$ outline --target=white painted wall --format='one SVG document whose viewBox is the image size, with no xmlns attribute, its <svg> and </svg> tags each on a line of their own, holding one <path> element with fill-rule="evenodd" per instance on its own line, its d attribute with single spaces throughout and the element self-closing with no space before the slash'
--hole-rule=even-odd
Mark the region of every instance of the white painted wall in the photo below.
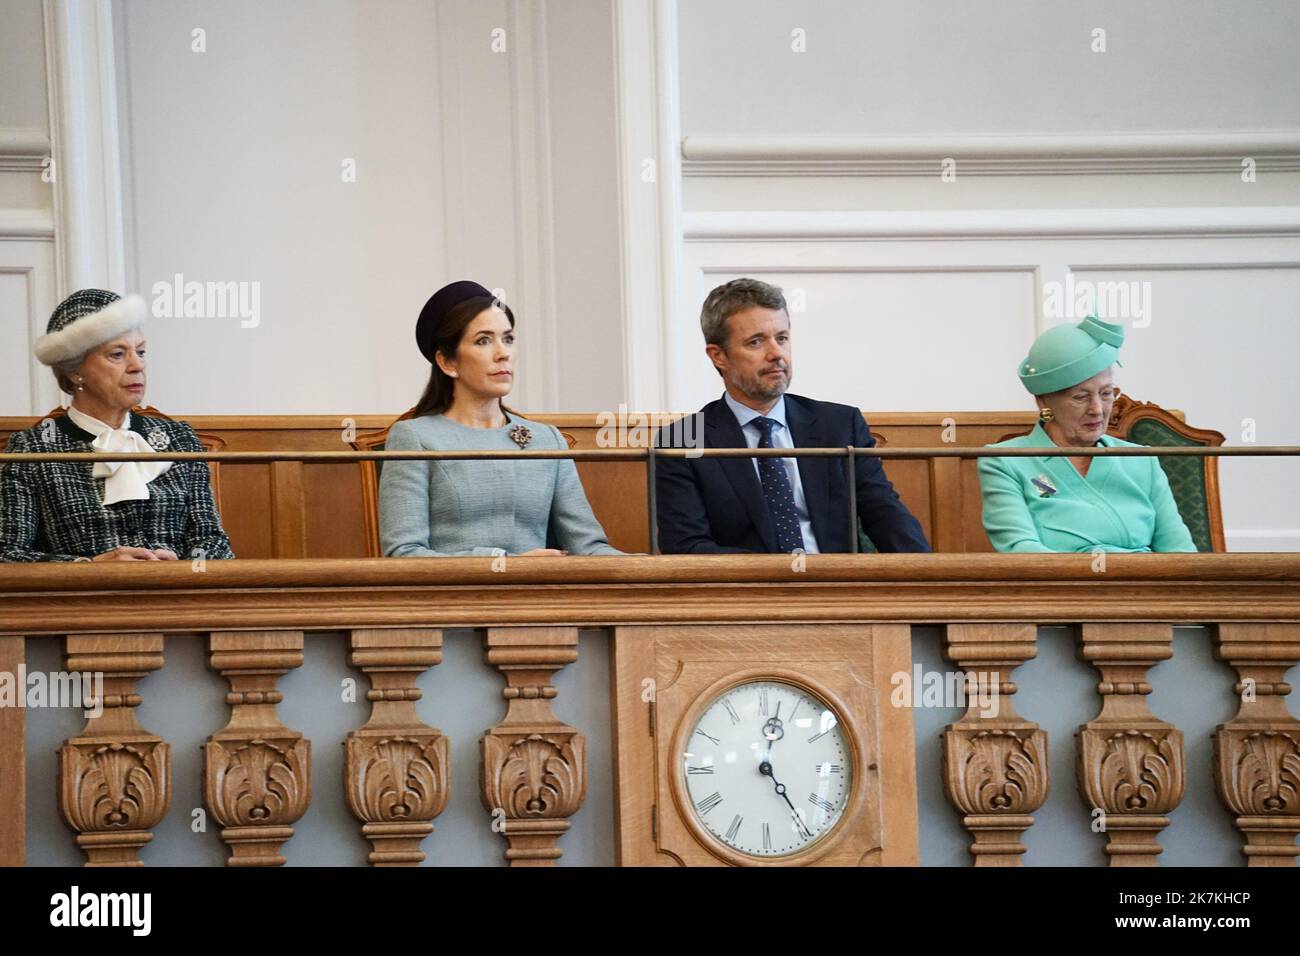
<svg viewBox="0 0 1300 956">
<path fill-rule="evenodd" d="M 414 320 L 427 297 L 445 282 L 468 276 L 503 291 L 520 321 L 520 379 L 514 399 L 522 409 L 557 410 L 610 405 L 621 394 L 621 369 L 597 361 L 618 327 L 617 208 L 612 182 L 613 70 L 609 10 L 598 1 L 544 6 L 528 2 L 292 0 L 279 3 L 116 0 L 130 284 L 144 292 L 180 272 L 186 280 L 260 282 L 261 314 L 257 328 L 242 328 L 239 319 L 159 319 L 150 333 L 154 364 L 150 398 L 161 407 L 189 413 L 343 413 L 399 411 L 414 403 L 428 375 L 413 342 Z M 206 53 L 192 51 L 194 29 L 206 30 Z M 342 181 L 342 163 L 356 160 L 356 182 Z M 561 374 L 560 359 L 583 372 Z"/>
<path fill-rule="evenodd" d="M 926 0 L 920 4 L 872 0 L 820 0 L 814 4 L 787 0 L 686 0 L 680 4 L 683 131 L 687 134 L 740 135 L 921 135 L 1289 129 L 1300 129 L 1300 6 L 1289 0 L 1259 0 L 1237 5 L 1210 0 L 1089 0 Z M 1094 28 L 1106 30 L 1106 52 L 1092 52 Z M 805 53 L 794 52 L 794 30 L 803 30 Z"/>
</svg>

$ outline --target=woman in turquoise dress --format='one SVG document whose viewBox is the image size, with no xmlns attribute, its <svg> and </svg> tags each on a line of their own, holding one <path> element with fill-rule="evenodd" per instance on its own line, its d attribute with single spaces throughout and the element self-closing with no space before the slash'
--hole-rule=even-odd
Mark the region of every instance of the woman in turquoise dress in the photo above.
<svg viewBox="0 0 1300 956">
<path fill-rule="evenodd" d="M 1177 508 L 1166 477 L 1156 457 L 1051 457 L 980 458 L 978 468 L 983 504 L 983 524 L 994 549 L 1000 552 L 1195 552 L 1197 548 Z M 1124 337 L 1124 327 L 1090 317 L 1079 324 L 1054 327 L 1037 338 L 1019 369 L 1020 380 L 1037 401 L 1040 418 L 1031 433 L 989 447 L 1142 447 L 1105 434 L 1119 389 L 1113 383 L 1113 372 Z"/>
</svg>

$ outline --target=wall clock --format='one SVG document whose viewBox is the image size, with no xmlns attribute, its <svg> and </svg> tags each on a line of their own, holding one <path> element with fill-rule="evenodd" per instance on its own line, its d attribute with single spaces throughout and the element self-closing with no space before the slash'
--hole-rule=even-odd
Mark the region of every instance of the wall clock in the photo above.
<svg viewBox="0 0 1300 956">
<path fill-rule="evenodd" d="M 820 693 L 803 684 L 771 679 L 748 679 L 701 698 L 702 712 L 682 722 L 682 740 L 675 748 L 680 764 L 673 777 L 680 791 L 678 798 L 692 810 L 692 827 L 734 851 L 760 860 L 788 857 L 810 848 L 835 831 L 853 790 L 854 748 L 838 711 Z"/>
<path fill-rule="evenodd" d="M 905 625 L 628 626 L 615 629 L 613 652 L 620 863 L 627 865 L 908 865 L 917 863 L 914 751 L 911 710 L 890 707 L 890 676 L 910 670 L 910 629 Z"/>
</svg>

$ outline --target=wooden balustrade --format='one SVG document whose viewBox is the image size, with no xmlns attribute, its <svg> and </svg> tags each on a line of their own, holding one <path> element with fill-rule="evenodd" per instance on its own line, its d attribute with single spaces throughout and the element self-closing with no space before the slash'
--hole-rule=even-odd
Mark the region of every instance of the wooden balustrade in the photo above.
<svg viewBox="0 0 1300 956">
<path fill-rule="evenodd" d="M 231 692 L 225 698 L 231 709 L 229 723 L 206 741 L 204 752 L 204 800 L 209 811 L 222 827 L 221 838 L 231 848 L 230 866 L 273 866 L 285 863 L 278 850 L 293 834 L 292 824 L 306 812 L 311 800 L 311 747 L 303 735 L 282 725 L 275 708 L 283 698 L 276 685 L 280 677 L 303 663 L 303 633 L 299 631 L 222 631 L 209 635 L 210 666 L 229 681 Z"/>
<path fill-rule="evenodd" d="M 1100 811 L 1099 825 L 1109 841 L 1106 850 L 1112 866 L 1152 866 L 1161 849 L 1155 837 L 1169 822 L 1168 814 L 1180 803 L 1186 788 L 1183 734 L 1151 713 L 1144 698 L 1153 691 L 1145 672 L 1159 661 L 1172 658 L 1172 627 L 1164 624 L 1086 624 L 1082 626 L 1081 656 L 1095 665 L 1103 678 L 1097 688 L 1103 702 L 1098 717 L 1079 728 L 1078 764 L 1079 786 L 1095 815 Z"/>
<path fill-rule="evenodd" d="M 140 866 L 136 851 L 152 839 L 151 829 L 163 819 L 171 800 L 170 749 L 164 739 L 141 728 L 133 712 L 142 700 L 136 692 L 136 681 L 163 667 L 163 634 L 82 635 L 69 633 L 66 642 L 66 667 L 69 674 L 103 674 L 102 695 L 85 701 L 94 711 L 80 735 L 65 742 L 59 756 L 59 805 L 64 820 L 77 834 L 77 842 L 87 856 L 88 866 Z"/>
<path fill-rule="evenodd" d="M 1293 866 L 1300 851 L 1294 844 L 1300 829 L 1300 722 L 1288 712 L 1284 701 L 1292 687 L 1281 679 L 1300 659 L 1300 625 L 1289 623 L 1219 623 L 1216 654 L 1236 669 L 1241 678 L 1234 689 L 1242 701 L 1237 716 L 1216 731 L 1214 740 L 1216 785 L 1222 802 L 1236 817 L 1235 823 L 1247 839 L 1243 851 L 1251 866 Z"/>
<path fill-rule="evenodd" d="M 506 855 L 512 866 L 550 865 L 562 855 L 556 841 L 570 827 L 567 818 L 577 810 L 586 795 L 587 783 L 584 734 L 555 718 L 551 702 L 557 694 L 550 681 L 559 669 L 577 659 L 577 627 L 544 627 L 540 628 L 489 628 L 486 637 L 486 660 L 502 671 L 507 685 L 502 692 L 509 705 L 504 720 L 482 737 L 482 793 L 484 805 L 493 815 L 494 828 L 503 833 L 509 845 Z"/>
<path fill-rule="evenodd" d="M 992 625 L 957 624 L 947 628 L 944 654 L 966 674 L 967 711 L 959 721 L 947 728 L 944 737 L 944 785 L 946 798 L 963 813 L 963 823 L 975 839 L 970 849 L 976 866 L 1018 866 L 1026 849 L 1018 837 L 1033 824 L 1033 814 L 1043 804 L 1048 792 L 1047 733 L 1017 714 L 1011 699 L 1017 688 L 1009 678 L 1014 669 L 1035 655 L 1036 627 L 1028 624 Z"/>
<path fill-rule="evenodd" d="M 670 658 L 710 663 L 674 686 L 671 714 L 700 713 L 682 688 L 724 686 L 727 666 L 751 679 L 767 670 L 818 693 L 854 723 L 844 745 L 861 760 L 847 807 L 852 838 L 826 841 L 824 861 L 915 862 L 917 839 L 909 712 L 887 711 L 889 672 L 909 666 L 907 624 L 943 624 L 945 656 L 966 674 L 969 706 L 944 734 L 942 788 L 970 833 L 976 866 L 1014 866 L 1051 782 L 1041 715 L 1017 713 L 1013 670 L 1034 656 L 1038 624 L 1077 625 L 1080 656 L 1099 671 L 1099 711 L 1076 735 L 1082 826 L 1101 813 L 1110 865 L 1154 865 L 1160 836 L 1187 788 L 1214 786 L 1243 839 L 1243 860 L 1251 866 L 1294 866 L 1300 822 L 1300 722 L 1287 711 L 1285 671 L 1300 659 L 1300 555 L 1111 555 L 1099 574 L 1090 555 L 939 555 L 773 556 L 511 558 L 503 571 L 491 558 L 185 562 L 130 565 L 6 566 L 0 582 L 0 672 L 16 673 L 25 662 L 25 641 L 64 638 L 67 669 L 103 673 L 102 711 L 62 748 L 58 772 L 58 805 L 90 865 L 133 865 L 170 806 L 169 743 L 138 724 L 134 713 L 172 635 L 206 635 L 210 666 L 229 683 L 229 716 L 213 714 L 204 763 L 203 800 L 234 865 L 277 865 L 316 789 L 339 786 L 377 865 L 413 865 L 452 791 L 448 737 L 424 721 L 439 714 L 439 700 L 420 701 L 415 679 L 441 661 L 443 628 L 478 628 L 487 662 L 504 676 L 505 718 L 482 720 L 479 787 L 486 825 L 501 834 L 511 865 L 552 865 L 560 859 L 564 832 L 591 785 L 617 791 L 616 844 L 624 862 L 688 862 L 657 849 L 666 813 L 684 810 L 661 776 L 676 758 L 662 749 L 674 734 L 659 727 L 643 678 L 664 688 L 678 680 Z M 1172 625 L 1209 624 L 1217 655 L 1237 671 L 1238 714 L 1216 731 L 1213 781 L 1188 777 L 1180 731 L 1148 710 L 1149 670 L 1172 655 Z M 343 780 L 312 779 L 310 741 L 280 721 L 281 681 L 325 637 L 343 632 L 351 665 L 369 678 L 370 716 L 346 735 Z M 600 628 L 612 645 L 614 779 L 589 780 L 586 727 L 568 726 L 553 711 L 554 675 L 577 658 L 578 628 Z M 0 707 L 0 864 L 23 860 L 26 775 L 21 708 Z M 640 776 L 654 805 L 636 805 L 627 782 Z M 735 862 L 713 847 L 692 862 Z M 816 846 L 791 859 L 822 860 Z M 657 665 L 651 646 L 672 650 Z"/>
<path fill-rule="evenodd" d="M 345 743 L 345 791 L 349 809 L 363 824 L 362 832 L 374 847 L 368 858 L 374 866 L 415 866 L 426 858 L 419 845 L 434 829 L 431 821 L 444 810 L 450 795 L 449 742 L 442 733 L 419 720 L 414 704 L 423 695 L 414 685 L 421 672 L 442 661 L 442 631 L 426 629 L 359 629 L 351 631 L 349 663 L 366 673 L 372 685 L 366 696 L 373 708 L 366 725 L 350 733 Z"/>
</svg>

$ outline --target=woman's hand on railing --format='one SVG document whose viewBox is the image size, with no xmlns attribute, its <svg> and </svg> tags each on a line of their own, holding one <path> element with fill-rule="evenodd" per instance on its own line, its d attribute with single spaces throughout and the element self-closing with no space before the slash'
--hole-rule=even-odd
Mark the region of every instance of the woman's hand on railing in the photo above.
<svg viewBox="0 0 1300 956">
<path fill-rule="evenodd" d="M 522 553 L 520 556 L 565 556 L 569 553 L 564 550 L 545 548 L 537 548 Z"/>
<path fill-rule="evenodd" d="M 148 560 L 177 560 L 177 556 L 168 549 L 151 549 L 135 547 L 120 546 L 109 551 L 95 556 L 91 560 L 95 562 Z"/>
</svg>

